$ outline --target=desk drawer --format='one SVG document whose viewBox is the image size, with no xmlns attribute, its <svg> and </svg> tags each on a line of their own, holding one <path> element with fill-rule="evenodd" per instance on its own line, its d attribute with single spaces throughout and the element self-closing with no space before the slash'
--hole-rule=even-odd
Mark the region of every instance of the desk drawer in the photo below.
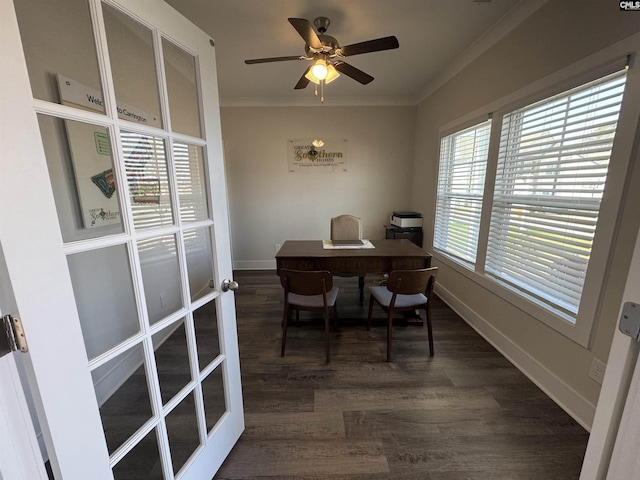
<svg viewBox="0 0 640 480">
<path fill-rule="evenodd" d="M 277 260 L 277 265 L 278 271 L 281 269 L 299 270 L 308 271 L 316 270 L 316 264 L 314 258 L 283 258 Z"/>
<path fill-rule="evenodd" d="M 419 269 L 426 268 L 430 267 L 430 258 L 391 258 L 390 261 L 390 266 L 389 271 L 398 270 L 402 270 Z"/>
<path fill-rule="evenodd" d="M 327 270 L 338 275 L 342 274 L 361 275 L 368 273 L 378 273 L 385 272 L 387 263 L 384 258 L 372 257 L 354 257 L 348 258 L 319 258 L 315 260 L 319 270 Z"/>
</svg>

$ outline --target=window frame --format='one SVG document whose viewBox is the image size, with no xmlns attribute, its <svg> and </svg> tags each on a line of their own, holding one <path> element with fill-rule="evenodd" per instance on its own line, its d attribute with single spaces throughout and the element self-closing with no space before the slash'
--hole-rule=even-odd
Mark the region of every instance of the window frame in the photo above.
<svg viewBox="0 0 640 480">
<path fill-rule="evenodd" d="M 625 178 L 631 157 L 640 108 L 636 106 L 640 99 L 640 68 L 634 68 L 627 55 L 621 56 L 614 46 L 549 76 L 446 125 L 441 128 L 438 135 L 438 160 L 440 153 L 440 143 L 443 137 L 457 131 L 462 131 L 487 116 L 487 112 L 491 112 L 492 120 L 479 239 L 475 265 L 464 262 L 436 248 L 433 253 L 435 259 L 512 305 L 583 346 L 589 347 L 596 318 L 601 308 L 602 298 L 601 291 L 607 279 L 608 267 L 616 233 L 616 227 L 625 192 Z M 624 94 L 609 166 L 609 171 L 600 207 L 600 214 L 592 246 L 591 257 L 585 279 L 580 307 L 575 319 L 552 310 L 545 304 L 536 299 L 485 273 L 486 256 L 501 129 L 504 115 L 610 74 L 627 66 L 627 83 Z M 435 209 L 437 192 L 434 192 L 434 215 L 433 226 L 435 231 Z"/>
<path fill-rule="evenodd" d="M 461 263 L 466 265 L 470 268 L 477 264 L 478 246 L 480 238 L 480 230 L 478 233 L 476 248 L 476 257 L 472 260 L 467 259 L 453 254 L 453 252 L 445 250 L 435 246 L 435 242 L 437 227 L 437 222 L 436 213 L 441 202 L 439 200 L 440 196 L 440 169 L 441 165 L 443 141 L 448 138 L 488 124 L 489 129 L 487 153 L 488 160 L 491 141 L 492 127 L 492 120 L 491 116 L 474 119 L 462 128 L 457 128 L 440 136 L 438 156 L 439 161 L 438 176 L 436 186 L 434 213 L 434 249 L 455 259 Z M 486 188 L 487 162 L 485 159 L 484 171 L 485 169 L 484 178 L 483 193 L 477 196 L 480 202 L 480 212 L 478 224 L 478 230 L 482 227 L 484 199 L 484 189 Z M 464 195 L 449 195 L 450 198 L 460 198 Z M 477 195 L 474 194 L 468 194 L 469 197 Z M 451 181 L 447 184 L 451 187 Z"/>
</svg>

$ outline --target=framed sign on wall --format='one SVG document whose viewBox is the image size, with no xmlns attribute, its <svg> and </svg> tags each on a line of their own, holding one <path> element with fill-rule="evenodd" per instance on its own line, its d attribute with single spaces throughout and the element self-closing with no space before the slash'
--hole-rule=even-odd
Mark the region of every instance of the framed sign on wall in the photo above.
<svg viewBox="0 0 640 480">
<path fill-rule="evenodd" d="M 342 172 L 347 171 L 347 143 L 346 139 L 330 139 L 323 141 L 305 139 L 287 140 L 288 166 L 289 173 L 323 173 Z"/>
</svg>

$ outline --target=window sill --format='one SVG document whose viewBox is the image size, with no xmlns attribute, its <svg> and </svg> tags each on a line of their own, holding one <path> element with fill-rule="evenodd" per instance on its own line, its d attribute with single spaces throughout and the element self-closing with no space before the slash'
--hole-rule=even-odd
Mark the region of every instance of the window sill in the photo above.
<svg viewBox="0 0 640 480">
<path fill-rule="evenodd" d="M 576 319 L 552 310 L 549 306 L 538 301 L 534 298 L 526 296 L 522 293 L 482 273 L 471 269 L 466 265 L 441 251 L 433 249 L 432 253 L 434 259 L 488 291 L 513 306 L 519 309 L 536 320 L 544 324 L 582 346 L 588 349 L 590 339 L 593 320 L 579 317 Z"/>
</svg>

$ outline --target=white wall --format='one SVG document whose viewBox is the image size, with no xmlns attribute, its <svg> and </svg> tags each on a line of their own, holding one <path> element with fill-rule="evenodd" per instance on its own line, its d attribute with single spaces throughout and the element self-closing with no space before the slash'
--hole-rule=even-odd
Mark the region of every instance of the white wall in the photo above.
<svg viewBox="0 0 640 480">
<path fill-rule="evenodd" d="M 326 105 L 315 107 L 229 107 L 223 108 L 221 117 L 229 193 L 234 265 L 236 269 L 275 269 L 275 244 L 281 244 L 288 239 L 329 239 L 330 218 L 345 212 L 363 218 L 363 236 L 370 239 L 385 238 L 384 226 L 393 210 L 405 210 L 409 207 L 414 141 L 415 107 L 333 107 Z M 309 174 L 289 173 L 287 165 L 287 140 L 306 139 L 310 142 L 314 139 L 347 139 L 347 172 Z M 327 104 L 331 93 L 327 86 Z"/>
<path fill-rule="evenodd" d="M 416 146 L 411 208 L 423 211 L 428 219 L 433 216 L 438 131 L 442 127 L 505 97 L 639 31 L 640 27 L 637 17 L 620 11 L 616 2 L 551 0 L 516 29 L 430 96 L 418 107 L 416 136 L 421 140 Z M 479 330 L 581 422 L 587 428 L 590 424 L 601 387 L 587 375 L 593 357 L 606 361 L 617 319 L 619 304 L 639 217 L 628 208 L 619 222 L 618 238 L 610 258 L 610 274 L 602 292 L 603 302 L 597 318 L 590 348 L 585 348 L 565 337 L 446 265 L 434 260 L 442 268 L 437 283 L 442 295 Z M 425 233 L 425 249 L 432 245 L 432 225 L 428 224 Z M 629 205 L 637 205 L 638 199 L 632 187 L 625 198 Z M 616 212 L 602 212 L 615 218 Z"/>
</svg>

